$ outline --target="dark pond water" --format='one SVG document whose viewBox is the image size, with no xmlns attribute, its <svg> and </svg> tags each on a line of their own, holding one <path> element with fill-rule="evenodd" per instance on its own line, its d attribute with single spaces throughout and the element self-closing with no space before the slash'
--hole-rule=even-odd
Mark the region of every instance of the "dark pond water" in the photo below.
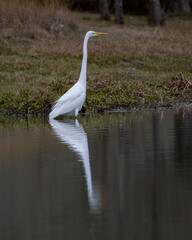
<svg viewBox="0 0 192 240">
<path fill-rule="evenodd" d="M 119 113 L 111 113 L 103 115 L 80 117 L 78 121 L 70 120 L 60 121 L 54 120 L 50 122 L 41 118 L 18 119 L 12 118 L 0 118 L 0 240 L 64 240 L 89 240 L 93 239 L 106 240 L 148 240 L 163 239 L 184 240 L 192 239 L 192 114 L 186 110 L 164 110 L 155 112 Z"/>
</svg>

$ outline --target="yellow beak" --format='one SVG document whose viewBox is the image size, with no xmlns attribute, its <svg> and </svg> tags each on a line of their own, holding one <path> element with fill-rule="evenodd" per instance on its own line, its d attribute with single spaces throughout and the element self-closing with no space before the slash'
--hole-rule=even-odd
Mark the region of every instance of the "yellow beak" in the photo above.
<svg viewBox="0 0 192 240">
<path fill-rule="evenodd" d="M 97 32 L 94 33 L 97 35 L 107 35 L 107 33 Z"/>
</svg>

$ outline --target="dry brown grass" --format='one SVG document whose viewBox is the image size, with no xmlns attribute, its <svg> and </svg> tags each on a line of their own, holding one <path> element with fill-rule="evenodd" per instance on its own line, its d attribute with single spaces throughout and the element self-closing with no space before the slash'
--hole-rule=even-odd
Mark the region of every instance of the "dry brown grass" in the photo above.
<svg viewBox="0 0 192 240">
<path fill-rule="evenodd" d="M 192 92 L 192 79 L 190 78 L 185 78 L 183 74 L 181 73 L 180 75 L 173 77 L 171 82 L 170 84 L 170 88 L 173 95 L 178 97 L 179 95 L 182 99 L 186 99 L 184 98 L 187 97 L 189 92 Z"/>
<path fill-rule="evenodd" d="M 5 37 L 11 38 L 13 37 L 18 38 L 25 37 L 31 39 L 39 39 L 43 37 L 49 37 L 49 34 L 54 35 L 58 35 L 63 34 L 71 30 L 76 30 L 78 26 L 74 20 L 73 14 L 65 8 L 64 9 L 59 7 L 55 4 L 51 4 L 47 7 L 41 6 L 36 5 L 34 1 L 17 1 L 9 0 L 8 2 L 0 0 L 2 1 L 0 9 L 0 30 L 1 34 Z"/>
<path fill-rule="evenodd" d="M 26 4 L 19 7 L 12 5 L 10 7 L 1 5 L 0 12 L 0 81 L 1 85 L 0 96 L 0 106 L 4 112 L 48 112 L 52 102 L 74 84 L 78 77 L 80 69 L 82 56 L 82 45 L 84 34 L 89 30 L 108 32 L 109 36 L 90 40 L 88 48 L 88 89 L 85 109 L 109 109 L 121 107 L 129 107 L 165 104 L 175 101 L 191 100 L 191 91 L 190 87 L 185 93 L 185 98 L 173 91 L 172 79 L 183 71 L 183 84 L 191 79 L 192 65 L 192 31 L 191 27 L 192 19 L 188 18 L 182 18 L 168 19 L 166 26 L 154 28 L 148 27 L 146 17 L 132 17 L 126 16 L 126 26 L 117 26 L 110 22 L 101 21 L 97 14 L 71 12 L 65 9 L 60 9 L 54 5 L 44 8 Z"/>
</svg>

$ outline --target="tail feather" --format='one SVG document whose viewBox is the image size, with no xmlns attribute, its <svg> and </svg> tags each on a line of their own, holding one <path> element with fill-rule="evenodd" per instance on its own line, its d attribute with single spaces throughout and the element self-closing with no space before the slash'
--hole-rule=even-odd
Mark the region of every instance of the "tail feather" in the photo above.
<svg viewBox="0 0 192 240">
<path fill-rule="evenodd" d="M 60 115 L 55 111 L 55 109 L 51 111 L 49 115 L 49 119 L 53 119 L 57 117 L 58 116 Z"/>
<path fill-rule="evenodd" d="M 53 119 L 59 116 L 60 114 L 60 106 L 58 106 L 58 101 L 56 101 L 53 106 L 51 111 L 49 115 L 49 119 Z"/>
</svg>

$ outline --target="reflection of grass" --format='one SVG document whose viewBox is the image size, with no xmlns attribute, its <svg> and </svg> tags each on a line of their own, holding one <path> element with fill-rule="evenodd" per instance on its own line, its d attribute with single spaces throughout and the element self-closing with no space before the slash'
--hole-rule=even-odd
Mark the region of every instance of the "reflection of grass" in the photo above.
<svg viewBox="0 0 192 240">
<path fill-rule="evenodd" d="M 10 130 L 10 131 L 14 129 L 18 129 L 18 127 L 25 128 L 28 130 L 30 130 L 39 126 L 40 125 L 45 125 L 49 126 L 49 124 L 46 117 L 45 118 L 41 116 L 42 117 L 32 117 L 32 116 L 24 118 L 25 117 L 19 117 L 15 115 L 8 116 L 4 116 L 0 115 L 0 131 L 3 130 L 7 129 Z"/>
<path fill-rule="evenodd" d="M 85 32 L 90 29 L 107 32 L 108 36 L 91 39 L 89 43 L 87 100 L 86 98 L 85 109 L 92 111 L 105 109 L 137 107 L 161 104 L 162 105 L 177 101 L 189 101 L 192 94 L 191 84 L 192 61 L 191 26 L 192 18 L 170 19 L 165 27 L 152 28 L 147 26 L 146 17 L 126 17 L 126 26 L 122 27 L 114 25 L 113 22 L 107 22 L 100 21 L 98 15 L 86 13 L 74 13 L 64 10 L 58 10 L 52 7 L 40 8 L 34 6 L 26 7 L 26 6 L 6 8 L 6 5 L 2 5 L 0 17 L 0 70 L 0 103 L 1 113 L 46 113 L 50 110 L 51 104 L 55 100 L 77 81 L 79 75 L 82 56 L 82 43 Z M 184 83 L 188 84 L 187 88 L 182 87 Z"/>
<path fill-rule="evenodd" d="M 123 112 L 106 112 L 102 114 L 90 113 L 78 116 L 78 121 L 83 127 L 86 133 L 92 132 L 100 130 L 109 128 L 109 126 L 113 127 L 118 125 L 122 127 L 126 121 L 126 126 L 131 128 L 132 124 L 136 122 L 144 121 L 148 121 L 149 117 L 152 118 L 151 111 L 147 110 L 143 111 L 137 111 Z M 19 117 L 16 115 L 6 116 L 0 115 L 0 131 L 7 129 L 11 131 L 20 127 L 29 130 L 37 128 L 41 125 L 48 128 L 52 131 L 48 120 L 46 116 L 37 116 Z M 191 104 L 187 106 L 181 105 L 171 110 L 173 114 L 178 115 L 192 114 L 192 106 Z M 63 117 L 59 117 L 58 121 L 64 122 L 69 120 Z M 160 114 L 164 112 L 163 108 L 156 111 L 156 114 Z M 75 119 L 71 120 L 75 125 Z"/>
<path fill-rule="evenodd" d="M 121 113 L 120 113 L 92 114 L 85 114 L 84 116 L 80 115 L 78 121 L 79 119 L 79 122 L 83 127 L 85 131 L 89 131 L 89 130 L 93 131 L 98 129 L 104 129 L 108 127 L 111 125 L 116 126 L 116 124 L 120 124 L 126 121 L 130 121 L 130 123 L 136 120 L 137 121 L 144 119 L 142 118 L 147 118 L 147 117 L 152 114 L 148 111 L 143 112 Z M 0 114 L 0 131 L 3 130 L 7 129 L 11 131 L 15 129 L 22 128 L 27 128 L 25 129 L 30 130 L 36 128 L 37 128 L 41 125 L 42 125 L 51 129 L 49 130 L 52 131 L 49 123 L 46 117 L 39 116 L 39 117 L 30 116 L 25 118 L 26 117 L 17 117 L 16 115 L 6 116 L 1 116 Z M 62 118 L 57 121 L 59 121 L 64 122 L 69 120 L 67 120 Z M 75 119 L 71 122 L 75 124 Z"/>
</svg>

